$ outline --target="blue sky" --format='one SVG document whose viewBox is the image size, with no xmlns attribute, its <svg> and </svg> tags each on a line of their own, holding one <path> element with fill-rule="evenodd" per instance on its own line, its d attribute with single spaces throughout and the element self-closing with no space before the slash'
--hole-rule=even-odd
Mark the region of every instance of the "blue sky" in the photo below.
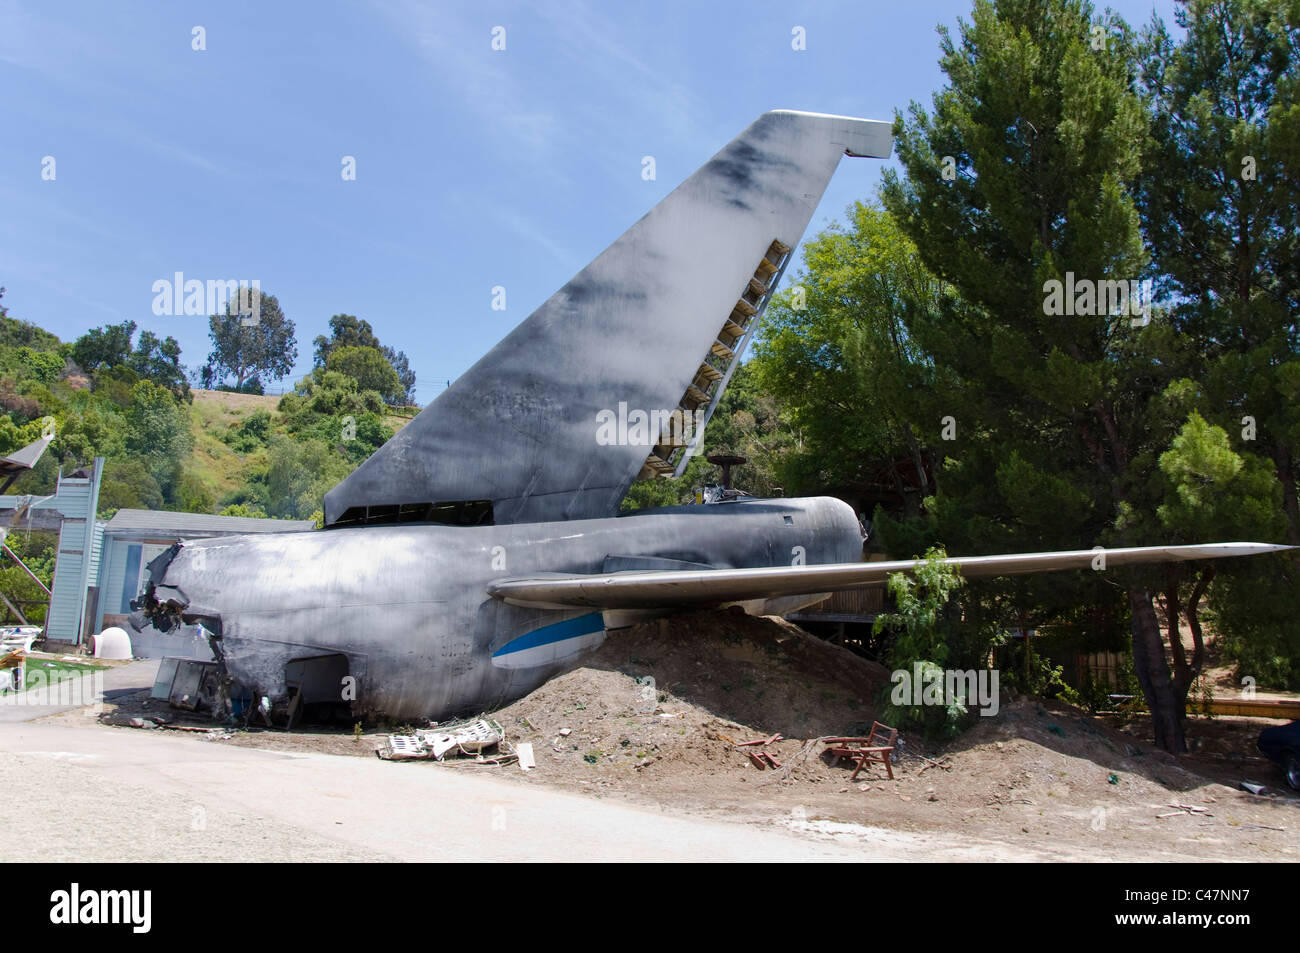
<svg viewBox="0 0 1300 953">
<path fill-rule="evenodd" d="M 887 120 L 914 99 L 926 104 L 942 84 L 935 27 L 969 16 L 970 2 L 618 2 L 449 3 L 402 0 L 338 3 L 80 3 L 0 1 L 0 281 L 11 313 L 71 340 L 90 328 L 126 320 L 179 340 L 187 366 L 203 363 L 209 349 L 206 316 L 154 316 L 152 283 L 163 278 L 258 279 L 296 325 L 300 360 L 286 387 L 311 368 L 311 341 L 337 312 L 369 319 L 383 342 L 406 351 L 419 378 L 416 397 L 425 404 L 713 153 L 767 108 L 793 108 Z M 873 192 L 886 163 L 861 158 L 843 162 L 808 230 L 811 235 Z M 1110 3 L 1130 23 L 1146 23 L 1154 10 L 1172 24 L 1173 0 Z M 506 288 L 506 311 L 491 310 L 492 287 Z M 642 157 L 655 157 L 657 180 L 642 180 Z M 355 156 L 356 180 L 341 177 L 343 156 Z M 805 27 L 806 50 L 792 50 L 793 27 Z M 496 26 L 505 27 L 505 51 L 490 48 Z M 41 178 L 46 155 L 55 158 L 54 181 Z M 202 26 L 206 50 L 193 50 L 195 26 Z"/>
</svg>

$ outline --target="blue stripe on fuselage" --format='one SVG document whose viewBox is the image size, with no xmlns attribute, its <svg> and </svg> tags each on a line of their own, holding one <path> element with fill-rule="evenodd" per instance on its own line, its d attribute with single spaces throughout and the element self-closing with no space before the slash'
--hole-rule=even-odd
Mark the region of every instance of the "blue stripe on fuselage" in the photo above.
<svg viewBox="0 0 1300 953">
<path fill-rule="evenodd" d="M 538 628 L 509 642 L 493 654 L 493 658 L 552 643 L 578 637 L 602 630 L 604 626 L 603 615 L 598 611 Z"/>
</svg>

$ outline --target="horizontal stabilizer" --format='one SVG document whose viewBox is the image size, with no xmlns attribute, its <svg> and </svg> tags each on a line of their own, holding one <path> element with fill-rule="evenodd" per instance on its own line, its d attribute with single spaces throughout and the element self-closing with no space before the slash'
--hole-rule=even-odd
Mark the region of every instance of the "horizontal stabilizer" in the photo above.
<svg viewBox="0 0 1300 953">
<path fill-rule="evenodd" d="M 614 516 L 629 486 L 639 476 L 666 475 L 681 469 L 700 424 L 711 413 L 843 155 L 888 157 L 892 143 L 889 123 L 792 111 L 766 112 L 607 248 L 324 498 L 324 517 L 328 525 L 413 521 L 520 523 Z"/>
<path fill-rule="evenodd" d="M 51 433 L 42 437 L 5 457 L 0 457 L 0 473 L 18 472 L 32 469 L 36 464 L 55 436 Z"/>
<path fill-rule="evenodd" d="M 712 570 L 605 573 L 586 575 L 549 574 L 543 577 L 498 581 L 487 587 L 490 595 L 511 604 L 551 608 L 649 609 L 682 606 L 709 606 L 803 594 L 882 586 L 890 574 L 914 571 L 924 560 L 895 561 Z M 970 579 L 1075 569 L 1105 569 L 1129 565 L 1245 556 L 1289 550 L 1296 547 L 1259 543 L 1241 542 L 1167 546 L 1118 548 L 947 558 L 940 561 Z"/>
</svg>

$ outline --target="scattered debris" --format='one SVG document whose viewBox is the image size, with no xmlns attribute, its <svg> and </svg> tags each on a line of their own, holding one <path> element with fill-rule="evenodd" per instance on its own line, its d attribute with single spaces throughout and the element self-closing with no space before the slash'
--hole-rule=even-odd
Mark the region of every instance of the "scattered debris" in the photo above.
<svg viewBox="0 0 1300 953">
<path fill-rule="evenodd" d="M 24 667 L 25 651 L 20 647 L 6 653 L 0 659 L 0 691 L 22 691 L 24 687 Z"/>
<path fill-rule="evenodd" d="M 1109 773 L 1107 779 L 1109 784 L 1113 785 L 1117 785 L 1120 779 L 1118 775 L 1114 773 Z"/>
<path fill-rule="evenodd" d="M 768 746 L 774 744 L 778 741 L 783 740 L 781 735 L 777 733 L 766 739 L 760 739 L 735 743 L 736 747 L 757 746 Z"/>
<path fill-rule="evenodd" d="M 533 770 L 536 766 L 536 762 L 534 757 L 533 748 L 531 743 L 520 743 L 516 748 L 516 753 L 520 767 L 524 771 Z"/>
<path fill-rule="evenodd" d="M 42 628 L 35 626 L 10 626 L 0 629 L 0 653 L 6 653 L 15 649 L 21 650 L 25 653 L 31 651 L 35 642 L 41 637 Z"/>
<path fill-rule="evenodd" d="M 917 773 L 919 774 L 933 767 L 942 767 L 947 771 L 952 771 L 952 765 L 948 763 L 950 759 L 951 755 L 944 755 L 936 760 L 917 755 L 922 761 L 926 762 Z"/>
<path fill-rule="evenodd" d="M 1169 804 L 1177 810 L 1167 813 L 1155 815 L 1158 818 L 1164 818 L 1183 815 L 1191 815 L 1209 817 L 1215 816 L 1209 813 L 1206 808 L 1192 805 L 1184 805 L 1176 803 Z"/>
<path fill-rule="evenodd" d="M 387 743 L 376 751 L 377 756 L 384 760 L 429 760 L 442 761 L 446 755 L 454 750 L 461 754 L 481 757 L 484 748 L 496 747 L 504 741 L 504 731 L 498 722 L 477 719 L 461 724 L 418 731 L 411 735 L 390 735 Z"/>
<path fill-rule="evenodd" d="M 1034 805 L 1035 802 L 1031 799 L 1026 797 L 1019 797 L 1013 798 L 1004 794 L 993 794 L 986 799 L 986 806 L 994 807 L 996 808 L 1004 805 L 1017 804 Z"/>
<path fill-rule="evenodd" d="M 1240 784 L 1241 789 L 1258 796 L 1264 796 L 1267 791 L 1266 786 L 1254 782 L 1242 781 Z"/>
<path fill-rule="evenodd" d="M 223 735 L 230 736 L 229 732 L 221 728 L 169 723 L 168 721 L 159 719 L 157 723 L 160 728 L 200 734 L 210 736 Z"/>
<path fill-rule="evenodd" d="M 781 769 L 779 774 L 767 780 L 788 780 L 794 769 L 804 762 L 814 753 L 818 750 L 819 746 L 830 740 L 834 736 L 822 736 L 808 740 L 790 761 Z M 848 787 L 841 790 L 847 791 Z"/>
<path fill-rule="evenodd" d="M 174 708 L 190 711 L 214 712 L 220 710 L 221 685 L 216 662 L 181 658 L 166 657 L 161 660 L 151 695 L 153 699 L 166 701 Z M 265 708 L 260 708 L 269 725 L 270 699 L 262 698 Z"/>
<path fill-rule="evenodd" d="M 103 723 L 116 727 L 124 727 L 154 729 L 158 727 L 158 723 L 154 720 L 140 717 L 122 716 L 112 716 L 105 719 Z"/>
<path fill-rule="evenodd" d="M 114 713 L 102 719 L 102 723 L 112 726 L 151 729 L 166 726 L 171 728 L 169 717 L 162 715 L 156 715 L 134 716 Z M 202 730 L 213 731 L 220 729 L 208 728 Z"/>
</svg>

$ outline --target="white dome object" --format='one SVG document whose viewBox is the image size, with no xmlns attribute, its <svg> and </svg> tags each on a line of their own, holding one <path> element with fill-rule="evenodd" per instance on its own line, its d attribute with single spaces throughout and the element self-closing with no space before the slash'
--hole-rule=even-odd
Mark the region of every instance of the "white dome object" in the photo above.
<svg viewBox="0 0 1300 953">
<path fill-rule="evenodd" d="M 132 655 L 132 649 L 129 635 L 124 629 L 115 626 L 107 628 L 94 637 L 94 657 L 110 659 L 130 659 Z"/>
</svg>

